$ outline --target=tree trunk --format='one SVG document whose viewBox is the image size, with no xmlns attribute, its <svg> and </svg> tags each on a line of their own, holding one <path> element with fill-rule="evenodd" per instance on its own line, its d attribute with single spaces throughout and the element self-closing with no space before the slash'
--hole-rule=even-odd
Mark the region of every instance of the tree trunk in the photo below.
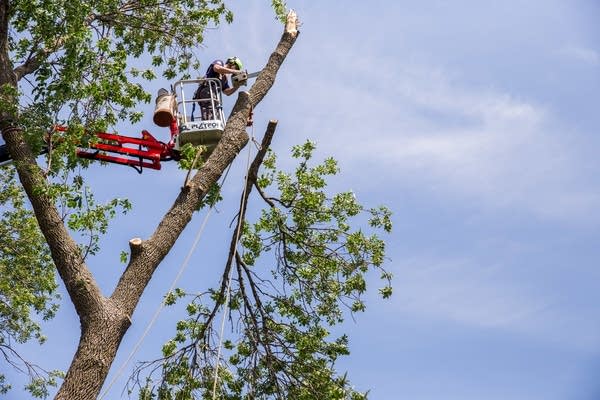
<svg viewBox="0 0 600 400">
<path fill-rule="evenodd" d="M 81 335 L 78 347 L 62 386 L 57 394 L 55 399 L 93 399 L 97 397 L 110 368 L 123 337 L 130 324 L 130 320 L 110 299 L 104 299 L 102 307 L 91 315 L 81 327 Z"/>
</svg>

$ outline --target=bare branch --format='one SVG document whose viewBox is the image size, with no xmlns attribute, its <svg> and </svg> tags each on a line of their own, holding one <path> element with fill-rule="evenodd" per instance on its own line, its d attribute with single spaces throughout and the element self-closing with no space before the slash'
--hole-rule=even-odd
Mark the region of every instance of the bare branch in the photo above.
<svg viewBox="0 0 600 400">
<path fill-rule="evenodd" d="M 18 81 L 25 76 L 34 72 L 40 67 L 41 63 L 47 59 L 48 55 L 54 53 L 63 45 L 65 41 L 65 37 L 58 37 L 55 41 L 52 47 L 46 48 L 32 49 L 26 61 L 21 65 L 14 68 L 13 72 L 15 76 L 17 81 Z"/>
</svg>

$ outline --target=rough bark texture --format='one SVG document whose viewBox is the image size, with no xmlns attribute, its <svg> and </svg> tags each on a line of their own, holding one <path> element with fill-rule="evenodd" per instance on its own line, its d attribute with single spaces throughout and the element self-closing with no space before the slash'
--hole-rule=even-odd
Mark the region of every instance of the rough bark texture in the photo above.
<svg viewBox="0 0 600 400">
<path fill-rule="evenodd" d="M 22 134 L 13 122 L 16 116 L 0 111 L 0 129 L 16 167 L 21 182 L 30 200 L 41 229 L 50 247 L 55 265 L 73 303 L 81 323 L 81 335 L 78 347 L 64 381 L 57 394 L 56 399 L 81 400 L 97 398 L 124 335 L 130 325 L 130 318 L 155 270 L 170 250 L 181 233 L 191 219 L 193 213 L 211 185 L 215 183 L 247 142 L 246 122 L 249 111 L 259 103 L 274 83 L 276 74 L 297 37 L 295 14 L 289 13 L 288 23 L 279 43 L 255 83 L 248 92 L 241 92 L 230 115 L 221 141 L 203 166 L 182 190 L 150 238 L 146 240 L 134 239 L 130 242 L 131 254 L 129 263 L 111 297 L 104 297 L 81 255 L 76 243 L 69 235 L 51 198 L 44 194 L 45 178 Z M 6 42 L 0 42 L 0 85 L 6 84 L 16 88 L 18 77 L 22 76 L 23 71 L 12 68 Z M 8 1 L 0 0 L 0 37 L 8 38 Z"/>
</svg>

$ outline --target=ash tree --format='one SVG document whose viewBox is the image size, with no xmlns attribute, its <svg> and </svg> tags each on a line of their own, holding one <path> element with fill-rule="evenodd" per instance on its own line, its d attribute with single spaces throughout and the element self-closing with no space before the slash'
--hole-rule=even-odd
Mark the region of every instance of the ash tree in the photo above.
<svg viewBox="0 0 600 400">
<path fill-rule="evenodd" d="M 190 77 L 201 65 L 194 55 L 206 28 L 234 18 L 222 0 L 199 1 L 107 0 L 0 0 L 0 129 L 13 163 L 0 172 L 2 225 L 0 233 L 0 361 L 32 376 L 27 389 L 33 397 L 48 397 L 50 385 L 60 383 L 55 399 L 97 399 L 138 302 L 153 274 L 198 209 L 219 199 L 217 181 L 248 141 L 246 126 L 248 116 L 266 95 L 298 35 L 296 15 L 279 0 L 271 1 L 277 16 L 284 22 L 284 33 L 250 90 L 239 94 L 219 144 L 203 162 L 198 164 L 149 239 L 131 239 L 126 268 L 109 296 L 103 295 L 86 261 L 99 254 L 99 238 L 108 231 L 109 220 L 132 206 L 122 198 L 98 204 L 84 178 L 88 161 L 76 158 L 76 149 L 96 139 L 92 132 L 106 131 L 120 121 L 140 121 L 139 104 L 152 100 L 143 83 L 161 76 L 168 79 Z M 313 145 L 309 142 L 294 148 L 292 156 L 300 162 L 294 172 L 279 171 L 269 148 L 277 123 L 271 120 L 248 176 L 221 282 L 206 293 L 186 293 L 179 289 L 165 298 L 169 304 L 191 295 L 186 318 L 177 324 L 175 338 L 163 346 L 163 358 L 140 365 L 132 377 L 132 387 L 139 386 L 139 396 L 145 399 L 240 398 L 362 398 L 334 368 L 335 359 L 348 353 L 346 336 L 331 337 L 329 329 L 343 320 L 345 306 L 352 312 L 362 311 L 367 271 L 380 268 L 384 298 L 391 294 L 389 274 L 383 270 L 384 244 L 376 232 L 391 230 L 389 213 L 386 208 L 364 209 L 350 193 L 331 194 L 326 192 L 326 177 L 338 172 L 334 159 L 312 165 Z M 58 371 L 49 371 L 18 355 L 18 344 L 31 340 L 44 341 L 40 320 L 51 318 L 58 307 L 55 274 L 62 282 L 78 316 L 81 330 L 77 350 L 61 382 Z M 266 206 L 257 219 L 245 218 L 250 194 Z M 214 320 L 224 313 L 232 324 L 223 343 L 218 336 Z M 368 214 L 363 230 L 354 228 L 353 218 Z M 150 69 L 135 69 L 141 57 L 153 61 Z M 0 392 L 6 392 L 10 385 L 0 374 Z M 66 131 L 50 129 L 58 123 L 68 127 Z M 43 148 L 47 155 L 38 157 Z"/>
</svg>

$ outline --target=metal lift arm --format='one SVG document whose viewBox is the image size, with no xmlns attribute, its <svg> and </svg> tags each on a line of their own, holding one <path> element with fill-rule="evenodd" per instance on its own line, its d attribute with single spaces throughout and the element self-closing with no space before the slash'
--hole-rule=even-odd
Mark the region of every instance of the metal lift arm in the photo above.
<svg viewBox="0 0 600 400">
<path fill-rule="evenodd" d="M 90 144 L 90 148 L 79 148 L 77 151 L 77 156 L 82 158 L 103 161 L 118 164 L 132 166 L 139 174 L 145 168 L 160 170 L 161 166 L 160 161 L 179 160 L 179 155 L 173 150 L 174 144 L 170 142 L 166 144 L 157 140 L 147 131 L 143 129 L 141 138 L 137 138 L 102 132 L 95 133 L 96 141 Z M 0 166 L 11 162 L 13 162 L 4 144 L 0 148 Z M 65 132 L 67 128 L 61 126 L 54 129 Z M 40 155 L 49 152 L 45 146 L 40 153 Z"/>
</svg>

